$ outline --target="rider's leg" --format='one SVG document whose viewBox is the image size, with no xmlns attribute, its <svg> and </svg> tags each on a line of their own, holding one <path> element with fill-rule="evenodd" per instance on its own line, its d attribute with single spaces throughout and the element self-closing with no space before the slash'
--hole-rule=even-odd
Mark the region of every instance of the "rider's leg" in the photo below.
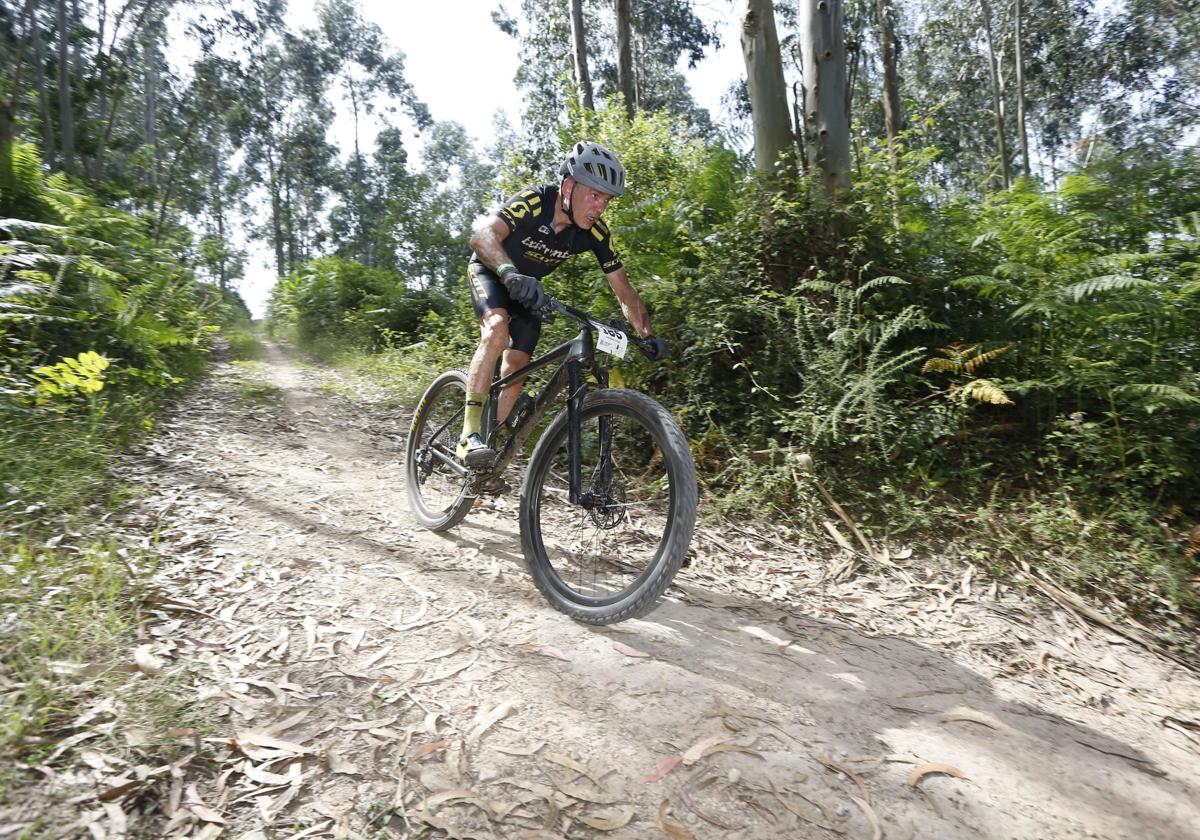
<svg viewBox="0 0 1200 840">
<path fill-rule="evenodd" d="M 523 377 L 509 384 L 501 393 L 497 405 L 497 423 L 503 422 L 509 415 L 520 393 L 525 378 Z M 531 353 L 511 348 L 504 351 L 501 369 L 501 377 L 506 376 L 528 364 L 531 358 Z"/>
<path fill-rule="evenodd" d="M 480 318 L 481 340 L 472 359 L 468 374 L 463 427 L 458 450 L 458 457 L 470 465 L 481 464 L 491 459 L 495 455 L 479 437 L 480 431 L 482 410 L 487 398 L 496 361 L 507 346 L 509 338 L 508 329 L 508 312 L 503 309 L 488 309 Z"/>
<path fill-rule="evenodd" d="M 513 308 L 508 326 L 510 339 L 508 348 L 504 352 L 501 375 L 506 376 L 528 364 L 539 339 L 542 323 L 539 318 L 518 305 Z M 524 377 L 522 379 L 508 385 L 500 395 L 497 406 L 497 421 L 501 422 L 507 419 L 520 395 Z"/>
</svg>

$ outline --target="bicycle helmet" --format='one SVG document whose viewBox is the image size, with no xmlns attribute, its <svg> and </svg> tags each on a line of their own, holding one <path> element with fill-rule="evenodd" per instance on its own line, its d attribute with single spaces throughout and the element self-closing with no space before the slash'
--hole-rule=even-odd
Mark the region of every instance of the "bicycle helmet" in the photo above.
<svg viewBox="0 0 1200 840">
<path fill-rule="evenodd" d="M 597 143 L 582 141 L 574 144 L 559 169 L 560 178 L 571 177 L 577 182 L 616 197 L 624 194 L 624 170 L 616 155 Z"/>
</svg>

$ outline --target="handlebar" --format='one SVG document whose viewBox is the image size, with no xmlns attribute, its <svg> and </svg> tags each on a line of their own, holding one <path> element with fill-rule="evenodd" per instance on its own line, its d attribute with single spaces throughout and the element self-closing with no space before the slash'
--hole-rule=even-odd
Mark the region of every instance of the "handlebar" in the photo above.
<svg viewBox="0 0 1200 840">
<path fill-rule="evenodd" d="M 600 326 L 609 326 L 624 333 L 644 354 L 651 339 L 639 337 L 631 325 L 623 319 L 615 318 L 606 323 L 595 318 L 588 313 L 564 303 L 553 296 L 547 295 L 546 303 L 534 313 L 545 323 L 552 323 L 558 315 L 563 315 L 574 319 L 595 329 Z"/>
</svg>

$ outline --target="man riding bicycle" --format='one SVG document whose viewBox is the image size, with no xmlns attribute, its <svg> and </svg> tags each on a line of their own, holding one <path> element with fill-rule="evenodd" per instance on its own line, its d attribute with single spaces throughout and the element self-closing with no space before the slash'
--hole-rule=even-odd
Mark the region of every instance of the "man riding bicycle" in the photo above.
<svg viewBox="0 0 1200 840">
<path fill-rule="evenodd" d="M 497 359 L 503 354 L 501 373 L 502 377 L 528 364 L 541 332 L 541 320 L 537 312 L 547 303 L 541 280 L 568 257 L 592 250 L 628 321 L 643 339 L 642 350 L 653 361 L 667 357 L 667 343 L 653 335 L 647 308 L 629 280 L 601 215 L 612 198 L 624 194 L 624 171 L 616 155 L 597 143 L 577 142 L 559 168 L 559 185 L 544 185 L 527 189 L 514 196 L 495 214 L 480 219 L 470 240 L 473 251 L 468 268 L 473 307 L 481 328 L 481 338 L 469 368 L 464 421 L 456 456 L 471 469 L 490 466 L 496 454 L 480 437 L 482 413 Z M 520 393 L 522 380 L 516 380 L 499 395 L 496 414 L 497 423 L 505 422 Z"/>
</svg>

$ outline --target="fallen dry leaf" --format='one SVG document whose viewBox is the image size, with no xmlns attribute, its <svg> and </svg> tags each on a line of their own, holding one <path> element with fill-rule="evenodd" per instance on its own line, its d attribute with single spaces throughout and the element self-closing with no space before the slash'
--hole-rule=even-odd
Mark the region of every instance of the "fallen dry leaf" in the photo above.
<svg viewBox="0 0 1200 840">
<path fill-rule="evenodd" d="M 658 813 L 658 820 L 660 828 L 673 840 L 694 840 L 694 835 L 684 827 L 668 820 L 666 815 L 670 809 L 670 799 L 664 799 L 660 805 Z"/>
<path fill-rule="evenodd" d="M 198 793 L 196 783 L 187 786 L 186 797 L 182 805 L 203 821 L 220 825 L 224 825 L 225 821 L 222 815 L 214 809 L 204 804 Z"/>
<path fill-rule="evenodd" d="M 248 761 L 244 761 L 241 766 L 241 772 L 248 778 L 260 784 L 269 785 L 282 785 L 289 784 L 291 780 L 289 776 L 270 772 L 253 765 Z"/>
<path fill-rule="evenodd" d="M 389 726 L 397 720 L 397 715 L 386 718 L 374 720 L 351 722 L 340 726 L 341 729 L 349 731 L 360 731 Z"/>
<path fill-rule="evenodd" d="M 296 755 L 313 754 L 313 750 L 298 743 L 278 738 L 261 731 L 247 730 L 236 734 L 235 741 L 239 749 L 246 745 L 263 747 L 285 753 L 290 753 Z"/>
<path fill-rule="evenodd" d="M 447 740 L 440 740 L 419 746 L 413 753 L 410 759 L 411 762 L 417 762 L 434 752 L 447 746 L 450 742 Z"/>
<path fill-rule="evenodd" d="M 967 708 L 960 708 L 938 715 L 937 720 L 944 722 L 962 721 L 976 723 L 997 730 L 1007 730 L 1011 728 L 991 714 Z"/>
<path fill-rule="evenodd" d="M 623 827 L 631 820 L 636 810 L 632 805 L 626 804 L 616 808 L 581 814 L 577 818 L 582 822 L 592 828 L 602 831 L 612 831 Z"/>
<path fill-rule="evenodd" d="M 761 760 L 765 760 L 762 754 L 751 748 L 734 743 L 723 742 L 712 745 L 704 750 L 701 757 L 704 758 L 719 752 L 733 752 L 751 755 Z"/>
<path fill-rule="evenodd" d="M 430 811 L 443 804 L 450 802 L 464 802 L 474 805 L 484 811 L 489 818 L 494 815 L 488 802 L 471 790 L 463 789 L 452 789 L 439 792 L 428 797 L 421 803 L 420 810 L 425 811 Z"/>
<path fill-rule="evenodd" d="M 482 709 L 475 719 L 473 727 L 466 740 L 468 744 L 476 744 L 487 729 L 509 714 L 517 705 L 515 701 L 509 700 L 498 704 L 485 713 Z"/>
<path fill-rule="evenodd" d="M 913 787 L 917 787 L 922 778 L 927 774 L 938 773 L 953 776 L 960 779 L 967 779 L 968 777 L 959 769 L 951 765 L 935 763 L 927 763 L 916 768 L 911 772 L 907 779 L 907 784 Z"/>
<path fill-rule="evenodd" d="M 163 664 L 158 657 L 153 654 L 153 645 L 139 645 L 134 652 L 134 659 L 138 669 L 140 671 L 148 676 L 155 676 L 162 672 Z"/>
<path fill-rule="evenodd" d="M 530 756 L 535 754 L 545 746 L 546 742 L 542 741 L 526 747 L 504 746 L 498 746 L 494 748 L 499 752 L 514 756 Z"/>
<path fill-rule="evenodd" d="M 109 826 L 108 839 L 113 840 L 125 837 L 128 829 L 128 823 L 126 815 L 124 811 L 118 804 L 111 802 L 103 802 L 102 807 L 109 821 Z"/>
<path fill-rule="evenodd" d="M 691 746 L 681 755 L 682 761 L 685 765 L 692 765 L 701 759 L 706 753 L 708 749 L 727 740 L 728 736 L 724 735 L 714 735 L 702 739 Z"/>
<path fill-rule="evenodd" d="M 560 753 L 554 752 L 546 752 L 542 757 L 547 760 L 572 770 L 588 778 L 598 787 L 602 787 L 601 782 L 594 772 L 580 762 L 570 757 Z"/>
<path fill-rule="evenodd" d="M 862 794 L 863 798 L 868 805 L 870 804 L 870 795 L 865 785 L 859 776 L 847 768 L 831 759 L 827 756 L 818 756 L 818 761 L 823 765 L 829 769 L 841 773 L 854 782 Z"/>
<path fill-rule="evenodd" d="M 280 737 L 286 731 L 304 720 L 309 714 L 312 709 L 303 709 L 295 714 L 263 728 L 261 731 L 266 734 L 275 737 Z"/>
<path fill-rule="evenodd" d="M 873 840 L 881 840 L 882 836 L 882 831 L 881 826 L 873 808 L 870 803 L 850 794 L 850 799 L 862 810 L 872 827 L 873 833 Z"/>
<path fill-rule="evenodd" d="M 684 760 L 681 755 L 671 755 L 660 760 L 657 764 L 655 772 L 641 778 L 640 780 L 644 782 L 657 782 L 667 775 Z"/>
</svg>

